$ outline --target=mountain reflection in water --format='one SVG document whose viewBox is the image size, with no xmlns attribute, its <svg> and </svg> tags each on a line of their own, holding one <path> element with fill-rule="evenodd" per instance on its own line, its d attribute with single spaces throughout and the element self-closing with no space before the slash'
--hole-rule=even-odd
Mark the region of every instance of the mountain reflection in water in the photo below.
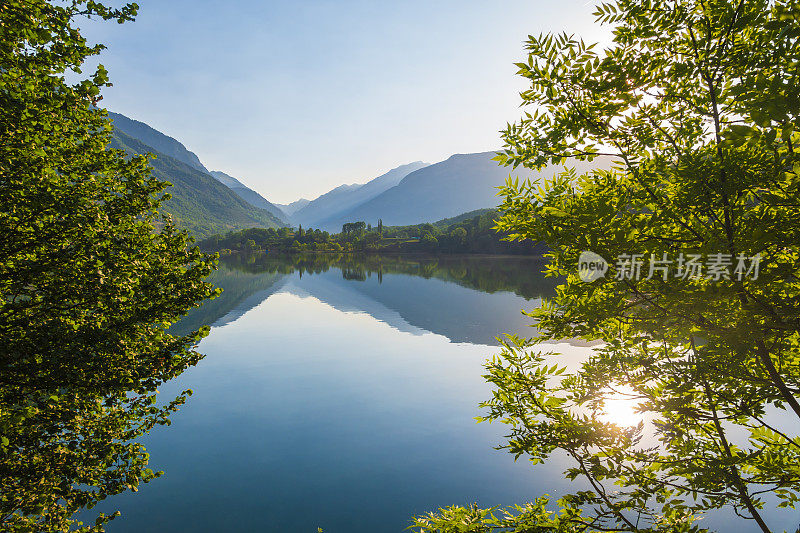
<svg viewBox="0 0 800 533">
<path fill-rule="evenodd" d="M 529 327 L 533 320 L 521 312 L 539 306 L 541 298 L 552 295 L 558 282 L 541 274 L 544 264 L 541 258 L 497 256 L 365 256 L 326 254 L 292 256 L 259 254 L 224 257 L 211 281 L 225 291 L 220 297 L 191 312 L 175 329 L 179 332 L 189 331 L 201 325 L 222 326 L 235 320 L 274 294 L 288 293 L 303 297 L 313 297 L 341 311 L 366 313 L 398 330 L 415 334 L 430 332 L 445 336 L 453 342 L 497 345 L 496 337 L 505 333 L 533 336 L 536 330 Z"/>
</svg>

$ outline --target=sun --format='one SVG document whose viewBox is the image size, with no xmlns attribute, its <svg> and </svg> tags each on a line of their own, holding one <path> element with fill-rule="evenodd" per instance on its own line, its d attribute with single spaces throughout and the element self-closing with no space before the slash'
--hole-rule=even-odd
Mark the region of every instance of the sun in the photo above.
<svg viewBox="0 0 800 533">
<path fill-rule="evenodd" d="M 638 425 L 643 419 L 643 413 L 637 411 L 636 409 L 641 402 L 636 396 L 635 390 L 631 387 L 623 385 L 604 390 L 607 395 L 603 405 L 603 411 L 599 417 L 603 421 L 615 424 L 624 427 Z"/>
</svg>

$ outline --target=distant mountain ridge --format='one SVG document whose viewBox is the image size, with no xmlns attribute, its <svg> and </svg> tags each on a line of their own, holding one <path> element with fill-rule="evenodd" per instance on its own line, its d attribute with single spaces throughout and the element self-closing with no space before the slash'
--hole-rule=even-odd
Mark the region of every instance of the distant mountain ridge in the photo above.
<svg viewBox="0 0 800 533">
<path fill-rule="evenodd" d="M 145 123 L 114 112 L 108 111 L 108 117 L 113 120 L 114 128 L 152 148 L 156 151 L 186 164 L 208 174 L 208 170 L 200 161 L 197 155 L 190 151 L 181 143 L 175 139 L 164 134 Z"/>
<path fill-rule="evenodd" d="M 359 188 L 359 184 L 343 184 L 312 200 L 303 207 L 299 209 L 292 215 L 291 219 L 294 224 L 304 224 L 307 226 L 316 226 L 319 221 L 341 211 L 340 205 L 346 201 L 348 194 Z"/>
<path fill-rule="evenodd" d="M 431 165 L 419 165 L 396 182 L 371 198 L 327 217 L 315 221 L 320 228 L 330 231 L 338 231 L 345 222 L 362 221 L 375 225 L 381 219 L 385 225 L 405 225 L 435 221 L 478 209 L 494 207 L 499 203 L 495 188 L 505 182 L 509 170 L 499 166 L 493 160 L 494 152 L 476 154 L 456 154 L 442 162 Z M 300 210 L 294 217 L 300 219 Z"/>
<path fill-rule="evenodd" d="M 109 147 L 126 151 L 131 154 L 141 154 L 152 153 L 157 157 L 150 161 L 154 176 L 163 181 L 168 181 L 173 185 L 165 191 L 172 197 L 162 204 L 162 210 L 170 214 L 178 227 L 189 230 L 198 240 L 213 234 L 254 227 L 276 228 L 283 225 L 282 221 L 268 211 L 252 206 L 227 187 L 208 174 L 191 165 L 162 153 L 150 146 L 116 128 Z"/>
<path fill-rule="evenodd" d="M 115 129 L 153 149 L 154 152 L 160 153 L 209 175 L 229 188 L 241 198 L 255 207 L 266 210 L 282 223 L 288 223 L 285 213 L 258 193 L 245 185 L 239 180 L 219 171 L 209 171 L 202 163 L 197 155 L 189 150 L 179 141 L 155 129 L 143 122 L 133 119 L 121 114 L 108 111 L 108 116 L 112 121 Z"/>
<path fill-rule="evenodd" d="M 309 204 L 310 200 L 302 198 L 288 204 L 274 204 L 284 212 L 287 216 L 291 217 L 295 212 Z"/>
<path fill-rule="evenodd" d="M 419 161 L 396 168 L 363 184 L 342 185 L 320 196 L 292 214 L 290 219 L 295 223 L 315 227 L 323 227 L 327 221 L 338 217 L 350 210 L 368 201 L 394 186 L 412 172 L 424 167 L 428 164 Z"/>
<path fill-rule="evenodd" d="M 442 220 L 478 210 L 494 208 L 502 201 L 497 196 L 497 187 L 503 185 L 509 176 L 535 179 L 551 175 L 561 168 L 552 166 L 537 172 L 522 168 L 512 171 L 507 167 L 501 167 L 493 160 L 497 152 L 457 154 L 432 165 L 418 161 L 395 168 L 363 184 L 341 185 L 312 200 L 301 199 L 288 204 L 274 204 L 236 178 L 222 171 L 209 171 L 196 155 L 177 140 L 156 130 L 148 125 L 116 113 L 108 113 L 114 124 L 116 143 L 133 153 L 153 152 L 161 155 L 154 165 L 160 178 L 171 182 L 175 185 L 169 192 L 174 197 L 164 208 L 174 213 L 175 218 L 201 238 L 213 233 L 254 227 L 299 226 L 318 228 L 331 232 L 340 232 L 344 223 L 362 221 L 376 226 L 380 220 L 387 226 L 402 226 Z M 600 162 L 593 163 L 570 163 L 581 173 L 591 168 L 607 167 L 608 163 Z"/>
<path fill-rule="evenodd" d="M 288 218 L 283 210 L 274 204 L 263 198 L 260 194 L 244 185 L 237 179 L 221 171 L 211 171 L 209 174 L 232 190 L 243 199 L 254 206 L 268 211 L 280 220 L 288 223 Z"/>
<path fill-rule="evenodd" d="M 495 207 L 502 202 L 497 195 L 499 186 L 503 185 L 509 177 L 539 179 L 543 176 L 551 176 L 562 167 L 550 166 L 536 172 L 524 168 L 512 169 L 501 166 L 494 160 L 497 152 L 485 152 L 468 154 L 456 154 L 441 162 L 423 167 L 408 174 L 395 186 L 388 189 L 370 200 L 334 217 L 324 220 L 320 227 L 329 231 L 339 231 L 344 223 L 362 221 L 374 225 L 380 220 L 386 225 L 400 226 L 437 221 L 461 215 L 472 211 Z M 601 158 L 594 163 L 582 162 L 570 163 L 581 173 L 593 168 L 608 166 L 609 163 Z"/>
</svg>

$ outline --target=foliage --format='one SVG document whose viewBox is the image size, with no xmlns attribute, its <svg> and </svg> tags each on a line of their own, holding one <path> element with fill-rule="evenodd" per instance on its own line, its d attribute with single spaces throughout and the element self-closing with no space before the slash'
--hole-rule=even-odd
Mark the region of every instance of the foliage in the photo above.
<svg viewBox="0 0 800 533">
<path fill-rule="evenodd" d="M 159 219 L 158 211 L 165 185 L 152 176 L 146 159 L 107 149 L 112 132 L 104 111 L 94 107 L 108 79 L 102 65 L 89 77 L 69 85 L 64 74 L 78 71 L 84 60 L 102 51 L 102 45 L 88 45 L 74 24 L 84 15 L 125 22 L 136 15 L 135 3 L 114 10 L 92 1 L 5 0 L 0 7 L 0 233 L 0 528 L 4 531 L 101 531 L 110 517 L 101 514 L 93 525 L 82 527 L 71 517 L 110 495 L 133 489 L 159 475 L 147 468 L 147 452 L 135 440 L 155 426 L 164 423 L 190 391 L 165 404 L 156 404 L 157 387 L 197 362 L 201 356 L 191 348 L 205 332 L 200 330 L 175 338 L 164 328 L 215 291 L 203 280 L 214 266 L 169 219 Z"/>
<path fill-rule="evenodd" d="M 382 222 L 373 229 L 362 222 L 344 224 L 342 233 L 333 235 L 326 232 L 310 228 L 294 232 L 287 228 L 276 230 L 252 229 L 230 233 L 224 236 L 212 236 L 200 242 L 200 247 L 207 251 L 255 251 L 259 250 L 300 252 L 307 251 L 336 252 L 427 253 L 471 253 L 541 255 L 545 249 L 535 242 L 516 243 L 504 240 L 505 235 L 496 231 L 494 227 L 499 216 L 498 212 L 493 210 L 482 210 L 466 214 L 475 215 L 469 218 L 457 217 L 432 224 L 426 223 L 408 226 L 383 226 Z M 253 240 L 256 248 L 247 248 L 247 240 Z"/>
<path fill-rule="evenodd" d="M 701 526 L 693 521 L 708 511 L 731 512 L 769 532 L 775 505 L 794 508 L 800 496 L 800 439 L 796 433 L 800 388 L 800 205 L 797 115 L 800 110 L 798 5 L 787 0 L 683 0 L 679 1 L 621 0 L 599 5 L 595 14 L 600 22 L 615 24 L 613 45 L 602 52 L 565 34 L 530 37 L 527 60 L 517 66 L 531 84 L 522 101 L 533 110 L 503 133 L 507 148 L 498 157 L 504 164 L 534 168 L 572 158 L 589 159 L 604 153 L 619 162 L 613 171 L 599 171 L 580 177 L 568 171 L 543 184 L 508 182 L 498 228 L 514 239 L 540 239 L 551 247 L 549 274 L 568 278 L 552 301 L 533 313 L 545 339 L 581 338 L 605 342 L 600 349 L 576 370 L 567 372 L 554 353 L 514 338 L 488 366 L 488 378 L 496 390 L 484 417 L 509 423 L 508 451 L 541 462 L 557 450 L 573 458 L 575 466 L 565 475 L 587 481 L 590 490 L 566 498 L 566 510 L 583 509 L 581 531 L 691 531 Z M 682 254 L 762 257 L 760 276 L 697 277 L 627 277 L 613 259 L 627 253 L 657 260 Z M 576 274 L 580 252 L 593 250 L 613 263 L 606 278 L 584 284 Z M 637 405 L 643 422 L 630 428 L 611 423 L 601 416 L 610 400 L 624 398 Z M 486 531 L 491 523 L 480 519 L 475 526 L 448 510 L 434 528 L 417 519 L 418 531 Z M 552 519 L 543 516 L 537 526 L 556 527 Z"/>
<path fill-rule="evenodd" d="M 557 513 L 548 508 L 549 498 L 545 496 L 525 505 L 516 506 L 512 509 L 481 509 L 476 504 L 468 507 L 454 506 L 442 509 L 437 513 L 430 513 L 415 520 L 415 525 L 420 533 L 460 533 L 464 532 L 479 533 L 491 533 L 495 531 L 504 531 L 510 533 L 578 533 L 584 530 L 580 527 L 581 511 L 568 505 L 566 501 L 559 502 L 562 509 Z"/>
<path fill-rule="evenodd" d="M 367 230 L 367 226 L 365 222 L 361 221 L 359 222 L 347 223 L 343 224 L 341 234 L 346 235 L 354 234 L 357 235 L 363 235 Z"/>
</svg>

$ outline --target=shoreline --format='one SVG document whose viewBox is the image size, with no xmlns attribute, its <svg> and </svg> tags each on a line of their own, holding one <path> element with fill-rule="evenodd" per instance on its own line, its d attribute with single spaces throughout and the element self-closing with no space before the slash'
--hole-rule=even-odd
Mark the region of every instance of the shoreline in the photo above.
<svg viewBox="0 0 800 533">
<path fill-rule="evenodd" d="M 250 252 L 234 251 L 224 255 L 219 251 L 212 251 L 204 253 L 215 253 L 220 254 L 220 258 L 225 257 L 244 255 L 272 255 L 289 256 L 312 255 L 373 255 L 406 257 L 406 256 L 429 257 L 467 257 L 488 258 L 509 259 L 516 258 L 537 259 L 543 261 L 547 259 L 544 255 L 512 254 L 466 253 L 405 252 L 399 251 L 382 251 L 378 250 L 372 251 L 339 251 L 317 250 L 306 250 L 294 252 L 283 250 L 259 250 L 261 251 Z"/>
</svg>

